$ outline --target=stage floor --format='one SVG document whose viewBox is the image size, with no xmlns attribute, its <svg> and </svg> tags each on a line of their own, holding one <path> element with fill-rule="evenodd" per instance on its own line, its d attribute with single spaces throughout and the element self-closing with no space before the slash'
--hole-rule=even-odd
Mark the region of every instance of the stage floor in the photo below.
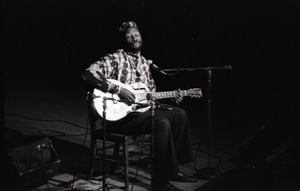
<svg viewBox="0 0 300 191">
<path fill-rule="evenodd" d="M 58 82 L 34 83 L 34 81 L 26 82 L 18 81 L 8 78 L 5 83 L 5 108 L 4 113 L 5 125 L 4 142 L 8 147 L 24 138 L 33 137 L 49 137 L 61 161 L 58 171 L 53 178 L 49 179 L 47 183 L 30 188 L 31 191 L 56 190 L 101 190 L 102 184 L 102 177 L 101 172 L 92 179 L 86 178 L 88 166 L 88 150 L 90 143 L 90 139 L 88 135 L 88 125 L 87 110 L 83 83 L 80 81 L 73 83 L 66 81 Z M 191 114 L 191 128 L 194 153 L 195 153 L 194 161 L 180 168 L 187 174 L 195 174 L 198 170 L 207 168 L 209 164 L 211 169 L 217 169 L 218 175 L 211 179 L 200 178 L 196 183 L 190 183 L 170 182 L 175 186 L 187 191 L 196 191 L 212 189 L 213 182 L 220 179 L 224 180 L 224 175 L 237 170 L 237 164 L 233 163 L 231 159 L 239 153 L 241 144 L 240 140 L 245 138 L 234 139 L 230 131 L 213 131 L 213 137 L 209 145 L 207 141 L 207 135 L 203 137 L 203 128 L 200 129 L 201 123 L 201 119 L 197 118 L 198 113 L 191 110 L 187 110 Z M 130 191 L 150 190 L 151 180 L 149 169 L 138 168 L 134 165 L 130 165 Z M 115 187 L 123 187 L 123 181 L 119 174 L 112 174 L 105 179 L 111 190 L 122 190 Z M 13 180 L 9 180 L 8 190 L 20 189 L 20 184 L 16 188 Z M 232 184 L 232 188 L 238 185 Z M 239 185 L 242 191 L 242 186 Z"/>
</svg>

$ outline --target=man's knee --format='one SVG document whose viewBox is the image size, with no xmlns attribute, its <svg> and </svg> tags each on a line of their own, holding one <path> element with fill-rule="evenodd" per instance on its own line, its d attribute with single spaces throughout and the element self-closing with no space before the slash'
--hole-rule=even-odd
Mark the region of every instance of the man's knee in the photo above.
<svg viewBox="0 0 300 191">
<path fill-rule="evenodd" d="M 185 110 L 181 108 L 179 111 L 179 115 L 183 118 L 186 118 L 187 117 L 187 113 L 186 110 Z"/>
<path fill-rule="evenodd" d="M 158 120 L 156 125 L 155 126 L 158 131 L 169 131 L 171 130 L 171 126 L 169 120 L 165 118 L 162 118 Z"/>
</svg>

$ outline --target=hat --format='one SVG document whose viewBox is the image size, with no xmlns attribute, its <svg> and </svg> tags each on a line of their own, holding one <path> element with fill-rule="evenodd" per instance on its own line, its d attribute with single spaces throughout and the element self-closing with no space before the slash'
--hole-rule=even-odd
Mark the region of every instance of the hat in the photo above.
<svg viewBox="0 0 300 191">
<path fill-rule="evenodd" d="M 126 31 L 128 28 L 133 27 L 138 29 L 138 28 L 137 24 L 133 21 L 125 21 L 127 22 L 123 22 L 121 26 L 119 27 L 119 31 L 122 32 Z"/>
</svg>

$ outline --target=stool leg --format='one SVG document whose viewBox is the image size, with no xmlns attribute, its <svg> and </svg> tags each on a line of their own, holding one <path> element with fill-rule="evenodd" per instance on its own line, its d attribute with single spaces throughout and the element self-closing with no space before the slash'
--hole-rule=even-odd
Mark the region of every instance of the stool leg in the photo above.
<svg viewBox="0 0 300 191">
<path fill-rule="evenodd" d="M 113 158 L 114 160 L 118 160 L 120 147 L 120 143 L 119 142 L 115 142 L 114 145 Z M 112 163 L 111 172 L 114 172 L 115 170 L 116 163 Z"/>
<path fill-rule="evenodd" d="M 97 146 L 97 141 L 94 133 L 96 129 L 96 121 L 92 114 L 92 112 L 90 106 L 89 107 L 89 119 L 91 135 L 91 141 L 89 153 L 89 170 L 88 174 L 89 178 L 91 178 L 93 177 L 95 161 L 95 157 L 97 150 L 96 152 Z"/>
<path fill-rule="evenodd" d="M 128 153 L 128 140 L 126 136 L 123 146 L 124 162 L 124 167 L 125 183 L 124 181 L 125 185 L 125 191 L 129 191 L 129 171 L 128 166 L 129 168 Z"/>
<path fill-rule="evenodd" d="M 94 159 L 96 152 L 96 148 L 95 144 L 96 144 L 94 140 L 92 140 L 91 147 L 89 153 L 90 151 L 89 156 L 90 154 L 89 161 L 89 178 L 92 178 L 93 177 L 94 167 L 95 162 Z"/>
</svg>

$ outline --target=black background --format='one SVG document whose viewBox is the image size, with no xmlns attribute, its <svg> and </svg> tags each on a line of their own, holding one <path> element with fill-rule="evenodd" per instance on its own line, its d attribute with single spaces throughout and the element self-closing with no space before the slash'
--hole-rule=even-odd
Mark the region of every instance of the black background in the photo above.
<svg viewBox="0 0 300 191">
<path fill-rule="evenodd" d="M 76 82 L 81 81 L 81 75 L 82 71 L 101 56 L 120 47 L 117 40 L 117 29 L 122 22 L 128 20 L 134 20 L 139 26 L 143 34 L 144 42 L 143 54 L 146 58 L 151 59 L 162 68 L 194 68 L 232 66 L 233 70 L 212 70 L 212 99 L 213 123 L 225 126 L 238 135 L 254 127 L 258 128 L 270 120 L 279 118 L 289 122 L 294 120 L 297 113 L 299 66 L 299 34 L 300 20 L 299 1 L 294 0 L 269 1 L 247 0 L 205 0 L 201 1 L 191 0 L 186 1 L 172 0 L 40 0 L 3 0 L 2 21 L 4 63 L 4 80 L 13 79 L 22 83 L 33 80 L 37 83 L 48 81 L 70 80 Z M 154 72 L 159 89 L 165 89 L 200 87 L 204 93 L 204 98 L 198 102 L 188 100 L 182 104 L 196 120 L 198 115 L 204 116 L 202 122 L 205 123 L 207 94 L 207 73 L 203 70 L 195 70 L 191 72 L 184 71 L 172 76 L 164 76 Z"/>
</svg>

